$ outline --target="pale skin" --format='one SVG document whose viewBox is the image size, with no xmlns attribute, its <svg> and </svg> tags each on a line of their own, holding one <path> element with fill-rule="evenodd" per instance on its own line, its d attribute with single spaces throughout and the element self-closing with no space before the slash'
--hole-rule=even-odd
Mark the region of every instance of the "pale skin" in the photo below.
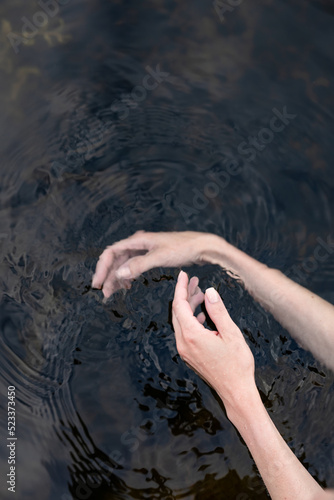
<svg viewBox="0 0 334 500">
<path fill-rule="evenodd" d="M 212 287 L 203 294 L 198 285 L 198 278 L 194 277 L 189 281 L 187 274 L 181 271 L 175 291 L 173 306 L 173 323 L 178 351 L 182 359 L 196 371 L 218 394 L 224 404 L 228 417 L 241 434 L 251 453 L 273 500 L 334 500 L 334 491 L 323 491 L 291 451 L 275 427 L 262 403 L 254 378 L 254 358 L 241 332 L 230 317 L 221 299 Z M 334 307 L 327 302 L 291 280 L 278 270 L 271 269 L 229 244 L 222 238 L 208 233 L 190 232 L 151 233 L 140 231 L 130 237 L 107 248 L 99 258 L 92 284 L 94 288 L 101 288 L 105 297 L 110 297 L 116 290 L 130 287 L 133 280 L 147 270 L 157 267 L 176 267 L 208 263 L 217 264 L 242 280 L 246 289 L 259 302 L 305 347 L 330 368 L 334 370 L 334 336 L 331 326 L 334 322 Z M 209 315 L 216 327 L 215 333 L 203 327 L 205 317 L 203 313 L 195 316 L 196 307 L 204 301 Z M 214 294 L 218 302 L 210 303 L 209 296 Z"/>
</svg>

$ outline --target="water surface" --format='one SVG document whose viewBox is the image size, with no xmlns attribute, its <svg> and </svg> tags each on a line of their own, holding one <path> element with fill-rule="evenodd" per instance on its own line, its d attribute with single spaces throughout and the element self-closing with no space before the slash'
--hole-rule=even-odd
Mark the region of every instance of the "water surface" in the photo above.
<svg viewBox="0 0 334 500">
<path fill-rule="evenodd" d="M 213 391 L 179 359 L 169 313 L 178 269 L 153 269 L 137 280 L 131 290 L 104 304 L 100 293 L 89 286 L 101 249 L 137 230 L 197 230 L 217 233 L 268 265 L 302 277 L 303 284 L 334 304 L 332 256 L 312 270 L 307 263 L 320 239 L 333 235 L 332 123 L 333 119 L 333 3 L 328 0 L 276 2 L 260 0 L 255 7 L 244 1 L 221 21 L 210 2 L 190 1 L 103 2 L 98 0 L 70 0 L 15 53 L 7 34 L 21 34 L 23 16 L 30 20 L 40 9 L 36 1 L 3 1 L 1 5 L 1 34 L 0 69 L 2 152 L 0 193 L 1 309 L 0 362 L 2 443 L 6 438 L 6 393 L 8 385 L 16 386 L 17 454 L 17 497 L 23 499 L 60 500 L 83 499 L 267 499 L 252 459 Z M 281 433 L 308 471 L 324 486 L 334 486 L 333 423 L 333 374 L 299 347 L 279 324 L 249 297 L 242 287 L 215 265 L 186 269 L 199 276 L 202 289 L 214 284 L 219 290 L 234 320 L 241 327 L 256 359 L 257 380 L 265 405 Z M 284 113 L 284 106 L 293 117 L 282 131 L 265 136 L 275 110 Z M 242 144 L 259 135 L 263 140 L 253 156 Z M 166 74 L 156 86 L 145 77 L 158 67 Z M 7 470 L 7 450 L 1 445 L 1 470 Z M 219 192 L 210 198 L 210 184 L 220 178 Z M 11 498 L 3 479 L 1 498 Z M 224 175 L 233 165 L 239 166 L 237 175 Z M 143 90 L 145 80 L 154 88 Z"/>
</svg>

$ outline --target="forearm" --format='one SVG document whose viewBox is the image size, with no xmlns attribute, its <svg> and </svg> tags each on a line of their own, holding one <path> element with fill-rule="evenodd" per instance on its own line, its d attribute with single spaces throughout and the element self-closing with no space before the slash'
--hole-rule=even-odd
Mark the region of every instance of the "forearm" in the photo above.
<svg viewBox="0 0 334 500">
<path fill-rule="evenodd" d="M 230 420 L 240 433 L 253 457 L 264 482 L 273 500 L 312 500 L 317 493 L 321 493 L 323 490 L 307 471 L 290 449 L 274 425 L 261 401 L 258 390 L 246 400 L 239 399 L 234 407 L 227 408 L 227 414 Z"/>
<path fill-rule="evenodd" d="M 334 370 L 334 363 L 334 308 L 331 304 L 291 280 L 278 270 L 269 268 L 228 243 L 223 239 L 214 235 L 209 235 L 207 247 L 203 254 L 203 260 L 218 265 L 235 274 L 242 280 L 246 289 L 253 297 L 257 301 L 278 320 L 302 346 L 310 350 L 320 360 Z"/>
</svg>

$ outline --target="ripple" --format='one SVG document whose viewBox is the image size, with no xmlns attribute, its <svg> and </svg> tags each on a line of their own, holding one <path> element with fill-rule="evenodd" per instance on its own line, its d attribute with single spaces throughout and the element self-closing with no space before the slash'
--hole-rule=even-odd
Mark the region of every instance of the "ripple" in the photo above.
<svg viewBox="0 0 334 500">
<path fill-rule="evenodd" d="M 262 496 L 247 449 L 231 428 L 221 405 L 209 387 L 184 365 L 177 354 L 169 312 L 178 270 L 157 268 L 138 278 L 129 292 L 116 294 L 109 303 L 102 303 L 101 293 L 90 289 L 90 281 L 99 254 L 106 245 L 132 234 L 136 229 L 209 231 L 220 235 L 258 259 L 279 268 L 306 256 L 320 232 L 331 228 L 330 137 L 326 132 L 330 115 L 329 86 L 321 61 L 330 57 L 326 35 L 317 38 L 317 59 L 299 56 L 292 39 L 281 45 L 276 10 L 267 9 L 268 23 L 256 22 L 245 6 L 230 15 L 229 23 L 220 26 L 206 5 L 201 6 L 201 19 L 193 8 L 174 45 L 174 31 L 179 19 L 185 19 L 186 6 L 158 9 L 156 26 L 151 25 L 152 8 L 147 8 L 147 38 L 138 20 L 135 3 L 122 13 L 118 6 L 100 5 L 98 10 L 87 2 L 86 13 L 106 24 L 111 43 L 101 43 L 105 32 L 68 23 L 76 38 L 62 48 L 46 47 L 31 80 L 18 81 L 18 71 L 11 81 L 16 90 L 15 114 L 8 123 L 1 181 L 1 238 L 0 379 L 16 387 L 21 428 L 34 443 L 40 439 L 39 457 L 55 486 L 60 482 L 75 496 L 81 487 L 92 498 L 206 498 L 223 490 L 231 498 L 241 491 Z M 233 319 L 240 327 L 256 358 L 257 380 L 268 411 L 274 413 L 284 437 L 292 443 L 299 458 L 310 460 L 312 473 L 323 481 L 330 476 L 329 440 L 322 421 L 330 421 L 333 378 L 291 340 L 283 329 L 250 298 L 240 283 L 214 265 L 188 269 L 199 276 L 201 288 L 213 285 L 219 290 Z M 276 136 L 255 162 L 245 161 L 238 153 L 238 145 L 266 124 L 272 107 L 285 104 L 301 117 L 287 132 Z M 126 120 L 114 104 L 144 80 L 147 64 L 155 63 L 172 75 L 142 102 L 130 100 Z M 329 289 L 334 268 L 329 261 L 320 273 L 309 278 L 323 291 L 324 279 Z M 323 20 L 329 1 L 312 2 Z M 27 61 L 40 53 L 37 45 L 26 47 Z M 296 5 L 283 8 L 282 14 L 290 23 Z M 260 25 L 272 50 L 263 49 L 258 29 Z M 302 40 L 309 34 L 298 24 L 296 37 Z M 109 16 L 111 10 L 117 21 L 110 30 Z M 123 41 L 125 29 L 135 48 Z M 200 26 L 200 35 L 189 37 L 195 26 Z M 76 60 L 76 43 L 85 48 Z M 15 68 L 25 60 L 23 56 L 15 61 Z M 66 468 L 59 482 L 59 468 Z M 73 3 L 71 17 L 78 12 Z"/>
</svg>

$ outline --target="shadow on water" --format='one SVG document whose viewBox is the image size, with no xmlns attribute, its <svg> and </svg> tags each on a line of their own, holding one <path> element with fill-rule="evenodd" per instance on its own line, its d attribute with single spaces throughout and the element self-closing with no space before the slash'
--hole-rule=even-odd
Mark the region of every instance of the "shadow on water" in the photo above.
<svg viewBox="0 0 334 500">
<path fill-rule="evenodd" d="M 0 233 L 0 386 L 4 398 L 9 385 L 16 386 L 18 453 L 18 487 L 19 498 L 49 500 L 134 498 L 242 500 L 268 498 L 245 444 L 230 424 L 216 395 L 178 357 L 169 313 L 178 270 L 157 268 L 138 278 L 130 290 L 103 304 L 100 292 L 90 290 L 91 277 L 102 248 L 139 230 L 197 230 L 217 233 L 270 266 L 287 271 L 297 264 L 305 285 L 334 304 L 332 287 L 334 270 L 331 258 L 313 271 L 305 265 L 318 240 L 332 234 L 333 181 L 331 171 L 333 144 L 330 131 L 332 117 L 332 2 L 326 0 L 282 2 L 263 0 L 256 9 L 244 1 L 221 21 L 210 3 L 151 0 L 140 6 L 134 3 L 70 0 L 32 36 L 24 39 L 16 55 L 7 34 L 21 34 L 23 16 L 31 20 L 36 12 L 36 2 L 2 1 L 0 72 L 2 143 Z M 265 405 L 283 436 L 313 476 L 323 485 L 333 485 L 333 438 L 330 428 L 333 412 L 333 375 L 295 344 L 288 334 L 248 296 L 240 283 L 212 265 L 186 270 L 199 276 L 201 287 L 217 286 L 233 319 L 241 328 L 256 358 L 257 382 Z M 291 116 L 280 132 L 273 132 L 268 123 L 286 108 Z M 7 470 L 7 450 L 0 449 L 1 470 Z M 2 405 L 1 428 L 6 435 L 6 416 Z M 257 138 L 256 145 L 248 143 L 251 136 Z M 11 498 L 5 488 L 2 498 Z"/>
</svg>

